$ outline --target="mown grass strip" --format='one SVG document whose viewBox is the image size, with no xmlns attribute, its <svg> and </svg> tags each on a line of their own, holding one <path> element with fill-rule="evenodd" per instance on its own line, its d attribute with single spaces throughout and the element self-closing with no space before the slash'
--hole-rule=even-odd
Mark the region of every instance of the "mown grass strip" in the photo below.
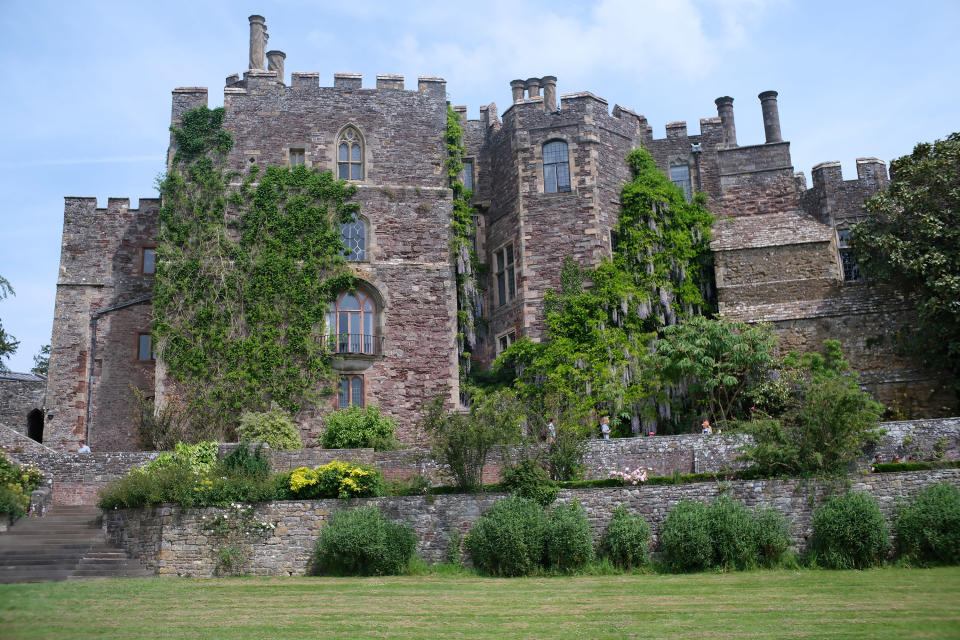
<svg viewBox="0 0 960 640">
<path fill-rule="evenodd" d="M 0 634 L 5 638 L 225 638 L 361 637 L 406 638 L 709 638 L 960 638 L 960 567 L 923 570 L 892 568 L 870 571 L 766 571 L 720 574 L 592 576 L 561 578 L 492 579 L 436 576 L 356 579 L 288 578 L 98 580 L 44 584 L 0 585 Z"/>
</svg>

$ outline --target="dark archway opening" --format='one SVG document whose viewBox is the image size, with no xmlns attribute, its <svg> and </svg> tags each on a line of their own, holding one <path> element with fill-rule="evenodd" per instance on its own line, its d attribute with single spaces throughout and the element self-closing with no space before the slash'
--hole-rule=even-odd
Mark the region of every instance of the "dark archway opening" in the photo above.
<svg viewBox="0 0 960 640">
<path fill-rule="evenodd" d="M 34 409 L 29 412 L 27 416 L 27 436 L 39 443 L 42 443 L 44 423 L 44 415 L 42 409 Z"/>
</svg>

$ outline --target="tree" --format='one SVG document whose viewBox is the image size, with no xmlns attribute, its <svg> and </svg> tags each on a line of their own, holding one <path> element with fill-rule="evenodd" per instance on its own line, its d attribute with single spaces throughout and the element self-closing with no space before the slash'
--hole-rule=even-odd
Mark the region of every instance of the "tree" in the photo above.
<svg viewBox="0 0 960 640">
<path fill-rule="evenodd" d="M 943 140 L 918 144 L 911 154 L 891 162 L 891 183 L 887 189 L 871 198 L 864 204 L 869 217 L 852 228 L 852 244 L 858 264 L 868 276 L 882 282 L 891 283 L 914 295 L 917 301 L 918 325 L 902 335 L 910 344 L 911 351 L 920 351 L 927 363 L 960 376 L 960 132 L 955 132 Z"/>
<path fill-rule="evenodd" d="M 14 354 L 19 345 L 19 341 L 5 331 L 2 325 L 2 321 L 0 321 L 0 371 L 8 371 L 7 367 L 3 360 Z M 8 280 L 0 275 L 0 300 L 4 299 L 9 295 L 16 295 Z"/>
<path fill-rule="evenodd" d="M 30 370 L 33 374 L 46 377 L 48 374 L 51 345 L 48 344 L 41 347 L 37 354 L 33 355 L 34 367 Z"/>
<path fill-rule="evenodd" d="M 710 415 L 724 421 L 742 416 L 740 408 L 748 390 L 754 385 L 759 384 L 770 365 L 776 340 L 769 328 L 763 325 L 750 325 L 725 319 L 708 319 L 702 316 L 695 316 L 684 323 L 663 328 L 663 338 L 655 343 L 655 352 L 651 359 L 653 372 L 665 383 L 686 388 L 692 396 L 705 398 Z"/>
</svg>

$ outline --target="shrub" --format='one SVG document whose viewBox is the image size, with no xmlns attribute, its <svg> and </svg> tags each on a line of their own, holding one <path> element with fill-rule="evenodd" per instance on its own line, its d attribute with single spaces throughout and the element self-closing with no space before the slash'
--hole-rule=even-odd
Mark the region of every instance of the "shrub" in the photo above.
<svg viewBox="0 0 960 640">
<path fill-rule="evenodd" d="M 321 575 L 395 575 L 401 573 L 413 557 L 417 538 L 409 525 L 395 523 L 384 517 L 375 505 L 368 505 L 354 509 L 337 511 L 320 531 L 314 554 L 314 573 Z"/>
<path fill-rule="evenodd" d="M 548 512 L 545 539 L 545 558 L 548 567 L 565 572 L 575 571 L 587 565 L 593 558 L 593 541 L 589 522 L 585 510 L 576 500 L 568 505 L 556 505 Z"/>
<path fill-rule="evenodd" d="M 852 568 L 859 569 L 882 565 L 888 546 L 888 529 L 878 505 L 872 497 L 860 492 L 850 492 L 843 495 L 831 497 L 813 513 L 813 536 L 810 553 L 817 563 L 828 568 L 845 569 Z"/>
<path fill-rule="evenodd" d="M 522 411 L 515 395 L 510 391 L 499 390 L 475 398 L 471 413 L 467 415 L 445 409 L 445 395 L 438 395 L 423 406 L 423 416 L 420 426 L 431 438 L 432 455 L 438 464 L 450 475 L 457 487 L 468 492 L 481 486 L 487 455 L 494 445 L 511 443 L 519 439 Z"/>
<path fill-rule="evenodd" d="M 711 566 L 713 555 L 713 549 L 710 533 L 709 511 L 707 505 L 699 502 L 680 501 L 669 513 L 663 523 L 660 538 L 660 544 L 662 548 L 664 564 L 670 571 L 685 572 L 702 570 Z"/>
<path fill-rule="evenodd" d="M 740 503 L 726 496 L 720 496 L 709 506 L 701 503 L 681 502 L 670 513 L 664 523 L 661 539 L 666 567 L 675 571 L 692 571 L 716 568 L 726 570 L 751 568 L 757 566 L 772 566 L 781 560 L 789 545 L 786 520 L 776 509 L 758 509 L 751 512 Z"/>
<path fill-rule="evenodd" d="M 218 445 L 217 441 L 202 441 L 192 445 L 177 441 L 173 452 L 165 452 L 146 465 L 145 470 L 161 469 L 174 466 L 183 468 L 192 471 L 201 472 L 209 470 L 217 461 Z"/>
<path fill-rule="evenodd" d="M 534 501 L 516 496 L 511 496 L 496 503 L 476 521 L 464 542 L 474 564 L 482 573 L 497 576 L 513 576 L 528 575 L 539 566 L 542 558 L 546 528 L 546 517 L 542 507 Z"/>
<path fill-rule="evenodd" d="M 901 558 L 922 564 L 960 564 L 960 487 L 947 483 L 940 483 L 925 488 L 916 493 L 910 500 L 898 507 L 894 524 L 896 548 Z"/>
<path fill-rule="evenodd" d="M 709 529 L 712 547 L 712 559 L 710 566 L 718 567 L 725 570 L 749 568 L 757 564 L 756 524 L 750 512 L 741 503 L 721 494 L 708 508 Z"/>
<path fill-rule="evenodd" d="M 620 505 L 615 510 L 612 518 L 599 543 L 598 552 L 601 557 L 608 559 L 614 565 L 622 569 L 628 570 L 645 564 L 648 560 L 648 551 L 650 536 L 650 528 L 646 521 L 640 516 L 629 512 L 624 506 Z"/>
<path fill-rule="evenodd" d="M 324 448 L 340 449 L 345 448 L 373 448 L 377 450 L 392 450 L 398 448 L 394 435 L 396 424 L 394 419 L 381 415 L 377 407 L 351 407 L 335 411 L 325 416 L 326 428 L 321 437 L 321 443 Z"/>
<path fill-rule="evenodd" d="M 551 481 L 546 471 L 533 459 L 528 458 L 515 465 L 506 469 L 503 474 L 502 487 L 516 495 L 533 500 L 543 506 L 549 505 L 556 499 L 557 489 Z"/>
<path fill-rule="evenodd" d="M 551 479 L 561 481 L 574 480 L 582 476 L 583 470 L 583 461 L 587 447 L 587 439 L 582 433 L 575 429 L 562 426 L 558 429 L 556 438 L 548 444 L 547 457 Z"/>
<path fill-rule="evenodd" d="M 41 479 L 41 472 L 33 466 L 21 466 L 6 457 L 4 453 L 0 450 L 0 514 L 6 514 L 15 520 L 27 514 L 30 506 L 30 493 L 39 486 Z"/>
<path fill-rule="evenodd" d="M 299 449 L 303 447 L 299 432 L 289 415 L 276 405 L 272 405 L 270 412 L 244 412 L 241 416 L 237 434 L 241 442 L 250 443 L 266 443 L 274 450 Z"/>
<path fill-rule="evenodd" d="M 789 547 L 790 543 L 787 521 L 783 514 L 773 508 L 758 508 L 754 510 L 755 526 L 755 545 L 758 556 L 758 561 L 762 566 L 769 567 L 777 565 L 783 558 Z"/>
<path fill-rule="evenodd" d="M 234 451 L 224 458 L 221 463 L 224 468 L 232 473 L 253 477 L 264 477 L 270 473 L 270 462 L 267 455 L 259 445 L 251 452 L 249 444 L 241 442 Z"/>
<path fill-rule="evenodd" d="M 384 495 L 385 487 L 382 475 L 380 471 L 368 465 L 356 464 L 335 460 L 316 469 L 301 467 L 291 471 L 289 488 L 292 497 L 306 499 L 375 497 Z"/>
</svg>

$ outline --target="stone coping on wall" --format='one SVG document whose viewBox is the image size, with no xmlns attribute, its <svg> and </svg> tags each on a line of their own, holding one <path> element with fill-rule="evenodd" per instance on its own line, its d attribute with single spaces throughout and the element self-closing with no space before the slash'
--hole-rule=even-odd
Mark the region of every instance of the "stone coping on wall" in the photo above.
<svg viewBox="0 0 960 640">
<path fill-rule="evenodd" d="M 343 500 L 288 501 L 264 503 L 252 507 L 252 522 L 263 523 L 263 528 L 234 530 L 233 535 L 213 532 L 210 522 L 229 514 L 237 521 L 237 508 L 182 509 L 169 504 L 145 509 L 112 510 L 104 513 L 104 529 L 109 540 L 123 547 L 160 576 L 210 577 L 218 573 L 218 553 L 227 545 L 243 554 L 242 572 L 260 576 L 304 575 L 308 572 L 311 555 L 319 530 L 335 511 L 375 503 L 390 520 L 409 523 L 418 537 L 418 552 L 429 564 L 446 560 L 452 540 L 462 540 L 478 517 L 504 494 L 463 494 Z M 772 507 L 788 517 L 793 550 L 804 551 L 810 541 L 812 512 L 829 494 L 849 489 L 867 492 L 875 498 L 889 521 L 898 502 L 926 486 L 945 481 L 960 486 L 960 468 L 929 471 L 851 475 L 847 482 L 788 479 L 778 479 L 568 490 L 561 490 L 558 503 L 577 501 L 586 509 L 595 541 L 601 535 L 618 505 L 642 515 L 651 526 L 653 545 L 657 540 L 661 525 L 669 510 L 682 500 L 711 501 L 723 493 L 751 507 Z"/>
</svg>

